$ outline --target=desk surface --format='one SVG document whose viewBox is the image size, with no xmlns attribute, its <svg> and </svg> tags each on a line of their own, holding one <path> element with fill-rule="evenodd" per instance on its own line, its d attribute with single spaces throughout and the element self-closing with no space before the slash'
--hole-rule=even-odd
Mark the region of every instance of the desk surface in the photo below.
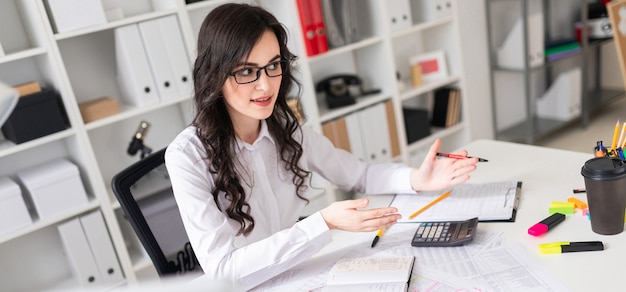
<svg viewBox="0 0 626 292">
<path fill-rule="evenodd" d="M 479 163 L 479 167 L 472 175 L 470 182 L 485 182 L 503 180 L 518 180 L 523 182 L 521 198 L 515 223 L 480 223 L 479 228 L 503 233 L 506 240 L 520 243 L 561 282 L 573 291 L 609 291 L 626 286 L 626 281 L 617 275 L 622 271 L 626 254 L 626 231 L 616 235 L 600 235 L 592 232 L 589 220 L 579 212 L 567 216 L 566 220 L 542 236 L 534 237 L 526 233 L 529 227 L 549 216 L 548 208 L 551 201 L 564 201 L 573 196 L 586 201 L 586 194 L 573 194 L 573 188 L 584 188 L 584 180 L 580 172 L 581 168 L 587 160 L 593 158 L 592 153 L 581 153 L 514 143 L 486 140 L 478 140 L 470 144 L 465 148 L 471 155 L 488 159 L 488 163 Z M 562 241 L 590 241 L 592 240 L 604 241 L 605 251 L 544 255 L 538 252 L 539 243 Z M 372 204 L 383 205 L 389 201 L 389 195 L 372 198 Z"/>
<path fill-rule="evenodd" d="M 551 201 L 564 201 L 573 196 L 586 201 L 586 194 L 573 194 L 573 188 L 584 188 L 584 180 L 580 172 L 581 168 L 587 160 L 593 158 L 592 153 L 581 153 L 514 143 L 486 140 L 478 140 L 471 143 L 465 148 L 471 155 L 488 159 L 488 163 L 479 163 L 479 167 L 472 175 L 470 182 L 486 182 L 506 180 L 518 180 L 523 182 L 521 198 L 515 222 L 507 222 L 479 223 L 479 229 L 501 233 L 508 242 L 515 242 L 520 244 L 561 283 L 573 291 L 611 291 L 622 290 L 626 283 L 619 275 L 623 270 L 623 262 L 626 258 L 626 231 L 616 235 L 600 235 L 593 232 L 588 219 L 579 211 L 575 214 L 568 215 L 566 220 L 545 234 L 535 237 L 527 234 L 529 227 L 549 216 L 548 208 Z M 354 239 L 373 238 L 375 233 L 352 233 L 333 230 L 334 242 L 300 265 L 305 270 L 314 266 L 318 262 L 341 257 L 341 250 L 354 245 Z M 539 243 L 563 241 L 603 241 L 606 249 L 602 251 L 544 255 L 538 252 Z M 385 206 L 392 200 L 393 195 L 370 196 L 370 207 Z M 270 291 L 280 291 L 280 285 L 276 283 Z M 307 277 L 316 277 L 317 273 L 310 271 Z M 386 239 L 383 235 L 381 242 Z"/>
</svg>

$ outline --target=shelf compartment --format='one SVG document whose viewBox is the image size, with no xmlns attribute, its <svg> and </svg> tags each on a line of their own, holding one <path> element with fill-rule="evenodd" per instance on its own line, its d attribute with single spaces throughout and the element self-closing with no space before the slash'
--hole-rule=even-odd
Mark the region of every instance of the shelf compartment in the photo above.
<svg viewBox="0 0 626 292">
<path fill-rule="evenodd" d="M 101 179 L 106 185 L 110 185 L 113 176 L 130 165 L 140 160 L 139 154 L 132 156 L 127 153 L 127 148 L 133 137 L 140 122 L 145 121 L 151 124 L 150 128 L 147 132 L 144 138 L 145 146 L 149 147 L 155 152 L 167 146 L 190 122 L 186 118 L 181 112 L 187 110 L 183 110 L 177 105 L 171 105 L 173 106 L 163 107 L 132 116 L 88 131 L 88 136 L 100 171 Z M 113 201 L 115 200 L 112 196 L 109 200 Z M 168 117 L 166 120 L 162 117 Z"/>
<path fill-rule="evenodd" d="M 64 254 L 64 249 L 56 226 L 48 226 L 37 231 L 29 233 L 10 241 L 6 240 L 2 242 L 0 250 L 0 256 L 3 260 L 0 266 L 3 275 L 2 286 L 3 290 L 10 291 L 24 291 L 59 290 L 69 291 L 79 288 L 78 280 L 73 279 L 73 275 L 70 267 Z M 33 276 L 26 276 L 25 273 L 27 273 Z"/>
</svg>

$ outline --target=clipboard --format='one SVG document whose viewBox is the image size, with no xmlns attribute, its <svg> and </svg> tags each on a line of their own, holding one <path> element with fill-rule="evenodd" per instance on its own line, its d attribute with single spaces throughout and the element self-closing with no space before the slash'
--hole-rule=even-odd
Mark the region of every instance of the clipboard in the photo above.
<svg viewBox="0 0 626 292">
<path fill-rule="evenodd" d="M 451 194 L 447 197 L 424 211 L 412 219 L 409 219 L 409 215 L 429 203 L 445 191 L 420 192 L 409 194 L 396 194 L 389 205 L 397 208 L 402 217 L 398 223 L 410 223 L 465 220 L 469 218 L 478 217 L 480 222 L 515 222 L 518 207 L 522 188 L 522 182 L 512 180 L 483 183 L 465 183 L 450 188 Z"/>
</svg>

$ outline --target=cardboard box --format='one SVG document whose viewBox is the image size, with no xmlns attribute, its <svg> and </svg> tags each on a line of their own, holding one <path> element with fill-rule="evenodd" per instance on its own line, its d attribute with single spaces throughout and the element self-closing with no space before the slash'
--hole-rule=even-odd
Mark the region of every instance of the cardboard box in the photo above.
<svg viewBox="0 0 626 292">
<path fill-rule="evenodd" d="M 79 107 L 84 123 L 87 123 L 110 116 L 120 112 L 119 102 L 115 99 L 110 97 L 101 97 L 94 100 L 89 101 L 79 104 Z"/>
<path fill-rule="evenodd" d="M 40 218 L 45 219 L 64 214 L 88 204 L 88 199 L 77 166 L 65 159 L 61 158 L 35 166 L 17 173 L 19 179 L 27 190 L 30 197 Z"/>
<path fill-rule="evenodd" d="M 58 94 L 52 90 L 44 90 L 40 92 L 25 96 L 19 98 L 17 105 L 5 123 L 2 127 L 2 132 L 7 139 L 17 144 L 25 142 L 66 129 L 68 124 L 66 115 Z"/>
<path fill-rule="evenodd" d="M 29 213 L 21 193 L 21 189 L 17 183 L 7 177 L 0 177 L 0 235 L 8 234 L 15 231 L 32 224 L 32 219 Z"/>
<path fill-rule="evenodd" d="M 29 83 L 25 83 L 14 86 L 14 87 L 18 92 L 20 97 L 26 96 L 34 93 L 41 92 L 41 88 L 39 83 L 37 82 L 27 82 Z"/>
</svg>

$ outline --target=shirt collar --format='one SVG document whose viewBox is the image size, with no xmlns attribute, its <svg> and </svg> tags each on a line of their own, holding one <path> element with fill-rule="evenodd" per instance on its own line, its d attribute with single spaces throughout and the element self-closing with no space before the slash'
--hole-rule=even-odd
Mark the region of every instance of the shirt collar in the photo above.
<svg viewBox="0 0 626 292">
<path fill-rule="evenodd" d="M 249 143 L 244 142 L 238 138 L 236 138 L 237 145 L 239 150 L 242 150 L 244 147 L 250 149 L 255 149 L 257 144 L 262 140 L 265 138 L 269 140 L 271 143 L 275 144 L 275 142 L 273 138 L 270 134 L 268 128 L 266 120 L 261 120 L 261 128 L 259 134 L 259 135 L 252 145 L 248 144 Z"/>
</svg>

